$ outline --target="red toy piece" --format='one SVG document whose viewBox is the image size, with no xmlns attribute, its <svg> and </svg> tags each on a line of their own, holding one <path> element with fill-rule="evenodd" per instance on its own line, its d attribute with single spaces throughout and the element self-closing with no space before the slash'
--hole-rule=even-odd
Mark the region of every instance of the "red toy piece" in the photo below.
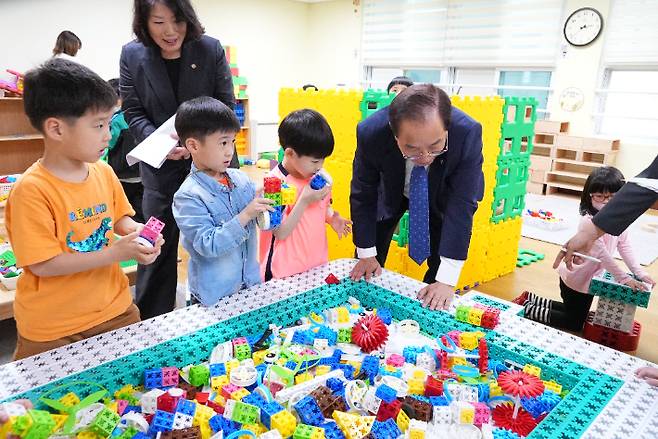
<svg viewBox="0 0 658 439">
<path fill-rule="evenodd" d="M 488 348 L 486 339 L 483 337 L 479 339 L 478 352 L 479 357 L 478 360 L 478 368 L 481 375 L 486 375 L 488 368 Z"/>
<path fill-rule="evenodd" d="M 444 393 L 443 382 L 438 380 L 432 376 L 430 374 L 426 380 L 425 387 L 425 397 L 436 396 L 442 396 Z"/>
<path fill-rule="evenodd" d="M 533 418 L 531 414 L 526 411 L 522 408 L 520 408 L 515 419 L 514 416 L 514 407 L 509 404 L 500 404 L 492 410 L 492 419 L 495 426 L 513 431 L 519 435 L 524 437 L 531 433 L 533 429 L 537 426 L 537 421 Z"/>
<path fill-rule="evenodd" d="M 369 353 L 379 348 L 384 345 L 388 337 L 388 328 L 378 316 L 374 315 L 368 315 L 358 320 L 354 325 L 352 329 L 352 342 L 360 347 L 364 353 Z"/>
<path fill-rule="evenodd" d="M 583 334 L 584 338 L 591 341 L 607 346 L 620 351 L 634 351 L 638 348 L 641 331 L 641 324 L 634 320 L 632 331 L 627 333 L 593 323 L 594 312 L 590 312 L 584 327 Z"/>
<path fill-rule="evenodd" d="M 399 412 L 400 412 L 402 405 L 401 401 L 395 399 L 390 403 L 382 402 L 377 413 L 377 421 L 383 422 L 389 419 L 396 419 Z"/>
<path fill-rule="evenodd" d="M 326 283 L 329 284 L 340 284 L 340 280 L 332 273 L 330 274 L 329 274 L 325 280 Z"/>
<path fill-rule="evenodd" d="M 275 177 L 265 177 L 264 180 L 264 193 L 272 193 L 270 194 L 281 192 L 282 182 L 279 178 Z"/>
<path fill-rule="evenodd" d="M 538 396 L 544 392 L 544 383 L 537 377 L 521 371 L 506 371 L 499 374 L 498 379 L 498 383 L 504 393 L 519 397 L 528 397 L 530 398 Z"/>
</svg>

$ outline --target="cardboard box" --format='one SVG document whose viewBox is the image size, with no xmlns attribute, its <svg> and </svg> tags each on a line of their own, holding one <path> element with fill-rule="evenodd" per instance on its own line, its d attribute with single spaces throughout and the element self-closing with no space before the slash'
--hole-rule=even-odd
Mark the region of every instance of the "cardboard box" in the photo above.
<svg viewBox="0 0 658 439">
<path fill-rule="evenodd" d="M 551 170 L 552 162 L 552 157 L 539 156 L 530 154 L 530 169 L 533 170 L 543 171 L 547 171 Z"/>
<path fill-rule="evenodd" d="M 535 183 L 539 183 L 544 184 L 546 180 L 546 175 L 548 171 L 549 170 L 540 170 L 532 169 L 533 168 L 529 169 L 529 181 Z"/>
<path fill-rule="evenodd" d="M 569 122 L 561 121 L 537 120 L 535 123 L 535 133 L 567 133 L 569 126 Z"/>
<path fill-rule="evenodd" d="M 544 185 L 545 184 L 528 181 L 526 185 L 526 192 L 529 193 L 541 195 L 545 194 L 544 193 Z"/>
<path fill-rule="evenodd" d="M 572 136 L 560 134 L 556 136 L 556 146 L 559 148 L 582 149 L 583 145 L 583 137 Z"/>
</svg>

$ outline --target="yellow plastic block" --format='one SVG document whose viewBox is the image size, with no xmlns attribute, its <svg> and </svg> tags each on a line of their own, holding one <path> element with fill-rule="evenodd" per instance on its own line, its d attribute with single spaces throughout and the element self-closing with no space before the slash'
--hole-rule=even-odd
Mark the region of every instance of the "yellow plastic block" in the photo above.
<svg viewBox="0 0 658 439">
<path fill-rule="evenodd" d="M 243 400 L 241 399 L 250 394 L 250 392 L 249 391 L 243 388 L 240 389 L 232 393 L 231 394 L 231 399 L 238 401 Z"/>
<path fill-rule="evenodd" d="M 204 425 L 207 426 L 210 419 L 216 414 L 214 410 L 207 406 L 197 403 L 195 413 L 193 420 L 193 426 L 199 426 L 203 428 Z"/>
<path fill-rule="evenodd" d="M 424 395 L 425 388 L 424 384 L 424 380 L 420 379 L 412 378 L 408 380 L 408 393 L 411 394 L 420 395 Z"/>
<path fill-rule="evenodd" d="M 471 364 L 464 358 L 460 357 L 449 357 L 448 362 L 449 367 L 452 368 L 453 366 L 460 365 L 462 365 L 467 366 Z"/>
<path fill-rule="evenodd" d="M 473 424 L 475 416 L 475 411 L 473 406 L 467 407 L 469 406 L 462 406 L 464 407 L 460 407 L 459 418 L 459 423 L 464 424 Z"/>
<path fill-rule="evenodd" d="M 226 376 L 230 376 L 231 371 L 236 368 L 240 365 L 240 361 L 236 359 L 232 359 L 225 363 Z"/>
<path fill-rule="evenodd" d="M 9 436 L 12 433 L 13 427 L 14 422 L 17 416 L 13 416 L 8 419 L 4 424 L 0 424 L 0 438 L 5 438 Z"/>
<path fill-rule="evenodd" d="M 211 377 L 211 388 L 216 392 L 221 392 L 223 386 L 224 386 L 230 383 L 228 376 L 224 375 L 219 376 Z"/>
<path fill-rule="evenodd" d="M 271 428 L 278 430 L 283 438 L 287 438 L 293 435 L 294 431 L 296 427 L 297 423 L 295 416 L 290 412 L 286 410 L 283 410 L 271 416 Z"/>
<path fill-rule="evenodd" d="M 90 431 L 83 431 L 78 433 L 77 432 L 76 438 L 79 439 L 104 439 L 104 437 Z"/>
<path fill-rule="evenodd" d="M 63 404 L 68 407 L 72 407 L 76 405 L 80 402 L 80 400 L 76 394 L 72 392 L 69 392 L 59 399 L 59 401 Z"/>
<path fill-rule="evenodd" d="M 282 205 L 287 206 L 291 206 L 295 204 L 296 200 L 296 188 L 293 186 L 291 186 L 286 188 L 282 188 L 281 191 Z"/>
<path fill-rule="evenodd" d="M 490 397 L 498 396 L 502 396 L 503 394 L 502 390 L 498 384 L 495 380 L 493 380 L 489 382 L 489 393 Z"/>
<path fill-rule="evenodd" d="M 556 382 L 552 380 L 550 381 L 543 381 L 546 390 L 548 390 L 558 394 L 558 395 L 562 393 L 562 386 Z"/>
<path fill-rule="evenodd" d="M 538 367 L 530 364 L 526 364 L 523 368 L 523 372 L 539 377 L 541 376 L 541 368 Z"/>
<path fill-rule="evenodd" d="M 349 312 L 347 308 L 343 307 L 338 307 L 336 311 L 337 311 L 338 317 L 338 323 L 349 323 Z"/>
<path fill-rule="evenodd" d="M 299 384 L 310 380 L 313 379 L 313 375 L 307 372 L 303 373 L 302 373 L 295 376 L 295 384 Z"/>
<path fill-rule="evenodd" d="M 399 428 L 403 433 L 407 430 L 409 426 L 410 420 L 409 416 L 403 411 L 405 410 L 400 410 L 400 412 L 398 413 L 396 421 Z"/>
<path fill-rule="evenodd" d="M 322 366 L 318 366 L 315 368 L 315 372 L 316 376 L 318 376 L 326 374 L 330 372 L 331 371 L 331 367 L 327 365 L 320 365 Z"/>
<path fill-rule="evenodd" d="M 261 351 L 257 351 L 252 354 L 252 358 L 254 362 L 255 365 L 257 366 L 263 363 L 267 352 L 266 350 L 259 350 Z"/>
<path fill-rule="evenodd" d="M 266 427 L 264 425 L 260 424 L 247 424 L 242 426 L 242 428 L 251 431 L 258 436 L 268 431 Z M 245 436 L 241 436 L 241 438 L 250 439 L 251 437 L 247 435 L 243 435 Z"/>
<path fill-rule="evenodd" d="M 475 349 L 478 345 L 478 340 L 476 334 L 472 332 L 462 332 L 459 336 L 459 343 L 460 347 L 465 348 L 463 349 L 471 350 Z M 470 319 L 470 314 L 469 317 Z"/>
<path fill-rule="evenodd" d="M 477 308 L 471 308 L 471 310 L 468 317 L 469 323 L 479 326 L 481 325 L 481 320 L 484 313 L 484 310 Z"/>
<path fill-rule="evenodd" d="M 211 428 L 208 423 L 206 423 L 199 426 L 200 427 L 201 437 L 203 439 L 210 439 L 213 435 L 214 434 Z"/>
</svg>

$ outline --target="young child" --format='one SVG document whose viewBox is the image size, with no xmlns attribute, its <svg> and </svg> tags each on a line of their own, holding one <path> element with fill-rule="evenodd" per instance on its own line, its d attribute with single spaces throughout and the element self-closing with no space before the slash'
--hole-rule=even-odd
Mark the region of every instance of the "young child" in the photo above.
<svg viewBox="0 0 658 439">
<path fill-rule="evenodd" d="M 44 135 L 44 155 L 27 170 L 13 187 L 6 208 L 6 227 L 18 264 L 25 269 L 18 281 L 14 310 L 18 333 L 17 347 L 14 358 L 19 359 L 52 349 L 139 321 L 139 311 L 132 301 L 127 278 L 118 265 L 121 260 L 135 259 L 142 264 L 151 264 L 159 254 L 162 239 L 152 248 L 142 247 L 135 240 L 143 226 L 129 218 L 134 214 L 112 169 L 100 160 L 110 138 L 108 126 L 117 98 L 111 87 L 95 73 L 80 64 L 62 59 L 52 59 L 25 75 L 24 107 L 32 125 Z M 114 233 L 125 236 L 114 242 Z"/>
<path fill-rule="evenodd" d="M 525 317 L 558 328 L 577 332 L 582 330 L 594 296 L 588 294 L 590 281 L 605 270 L 609 271 L 615 277 L 616 281 L 637 289 L 644 289 L 643 281 L 654 287 L 655 283 L 635 260 L 630 244 L 628 234 L 625 230 L 619 237 L 605 234 L 596 241 L 590 255 L 602 262 L 586 260 L 580 265 L 574 265 L 573 270 L 569 270 L 563 262 L 558 269 L 560 276 L 560 289 L 563 302 L 556 301 L 541 297 L 529 292 L 525 292 L 514 300 L 515 303 L 524 304 Z M 581 229 L 589 223 L 594 215 L 604 206 L 624 184 L 624 177 L 620 171 L 613 167 L 602 167 L 595 170 L 588 176 L 583 191 L 580 204 L 580 211 L 582 218 L 580 224 Z M 631 271 L 642 282 L 639 282 L 628 275 L 614 260 L 614 250 L 618 250 L 624 261 Z"/>
<path fill-rule="evenodd" d="M 200 97 L 182 103 L 176 113 L 175 126 L 180 142 L 192 155 L 191 172 L 174 196 L 173 213 L 182 235 L 183 246 L 189 252 L 188 285 L 193 299 L 207 306 L 215 304 L 223 297 L 261 282 L 257 258 L 257 232 L 255 219 L 260 212 L 273 209 L 270 200 L 256 196 L 255 187 L 246 174 L 236 169 L 229 168 L 234 151 L 235 134 L 240 130 L 239 121 L 231 109 L 216 99 L 209 97 Z"/>
<path fill-rule="evenodd" d="M 129 166 L 126 160 L 126 155 L 136 146 L 136 142 L 129 129 L 128 123 L 125 119 L 123 110 L 121 109 L 122 101 L 120 97 L 116 105 L 116 109 L 110 121 L 110 127 L 111 137 L 107 151 L 103 158 L 113 169 L 116 174 L 129 201 L 136 213 L 133 219 L 138 222 L 145 222 L 142 211 L 142 202 L 144 189 L 139 172 L 139 163 Z M 119 79 L 115 78 L 108 81 L 119 97 Z"/>
<path fill-rule="evenodd" d="M 340 239 L 351 232 L 351 221 L 344 219 L 331 208 L 330 185 L 318 190 L 312 189 L 309 184 L 310 180 L 322 168 L 325 158 L 332 154 L 334 146 L 334 138 L 330 127 L 324 117 L 314 110 L 302 109 L 291 113 L 284 118 L 278 130 L 280 144 L 284 151 L 283 161 L 270 172 L 268 176 L 273 176 L 296 188 L 298 196 L 294 207 L 287 206 L 281 225 L 272 232 L 262 231 L 260 237 L 261 272 L 266 280 L 293 275 L 328 262 L 328 247 L 325 223 L 329 223 Z"/>
</svg>

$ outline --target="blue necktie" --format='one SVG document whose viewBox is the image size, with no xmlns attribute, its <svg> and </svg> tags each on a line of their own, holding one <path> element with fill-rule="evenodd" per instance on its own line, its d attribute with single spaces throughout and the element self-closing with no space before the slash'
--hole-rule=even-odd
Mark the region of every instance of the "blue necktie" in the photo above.
<svg viewBox="0 0 658 439">
<path fill-rule="evenodd" d="M 410 176 L 409 195 L 409 255 L 419 266 L 430 256 L 429 225 L 428 178 L 427 170 L 422 166 L 414 166 Z"/>
</svg>

